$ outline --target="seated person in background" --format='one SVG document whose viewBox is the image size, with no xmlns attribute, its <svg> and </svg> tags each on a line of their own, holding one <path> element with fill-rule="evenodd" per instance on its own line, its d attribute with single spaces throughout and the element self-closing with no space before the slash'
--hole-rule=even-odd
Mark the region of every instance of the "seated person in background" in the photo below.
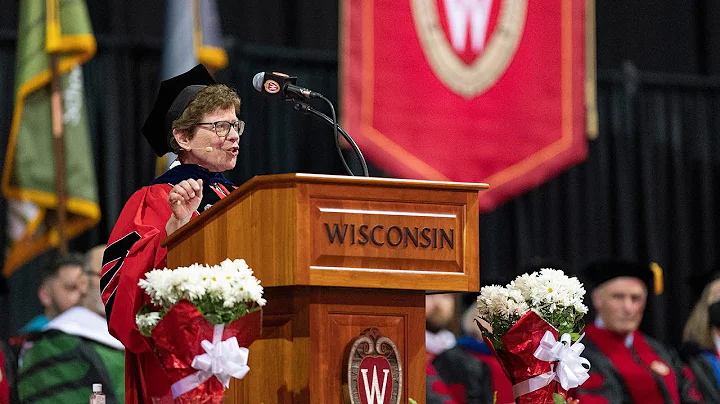
<svg viewBox="0 0 720 404">
<path fill-rule="evenodd" d="M 13 382 L 12 375 L 7 371 L 13 368 L 13 363 L 11 355 L 9 355 L 10 349 L 9 351 L 8 346 L 4 341 L 0 340 L 0 404 L 7 404 L 11 403 L 11 383 Z M 12 400 L 13 404 L 16 400 Z"/>
<path fill-rule="evenodd" d="M 444 293 L 442 294 L 434 294 L 426 296 L 426 348 L 428 361 L 432 360 L 435 356 L 456 345 L 456 337 L 450 329 L 455 319 L 455 295 L 451 293 Z"/>
<path fill-rule="evenodd" d="M 37 316 L 19 330 L 19 334 L 25 334 L 40 331 L 49 321 L 63 312 L 76 305 L 87 290 L 87 278 L 83 273 L 84 262 L 82 256 L 75 254 L 67 254 L 57 258 L 52 265 L 41 270 L 39 277 L 38 297 L 44 308 L 44 313 Z"/>
<path fill-rule="evenodd" d="M 34 337 L 32 346 L 23 353 L 18 375 L 17 386 L 19 398 L 22 402 L 78 403 L 87 401 L 94 383 L 102 383 L 107 403 L 124 403 L 124 349 L 122 344 L 109 334 L 99 285 L 104 246 L 98 246 L 89 251 L 86 257 L 85 272 L 90 280 L 87 292 L 81 300 L 80 305 L 73 307 L 51 320 L 44 328 L 42 333 Z"/>
<path fill-rule="evenodd" d="M 592 304 L 597 314 L 594 322 L 584 327 L 585 336 L 582 342 L 586 346 L 582 355 L 591 362 L 590 377 L 572 396 L 578 398 L 582 404 L 606 403 L 611 404 L 633 403 L 644 404 L 699 403 L 697 392 L 693 392 L 690 383 L 683 373 L 682 366 L 676 353 L 662 344 L 639 331 L 645 308 L 649 289 L 661 294 L 662 276 L 661 269 L 655 263 L 651 266 L 616 260 L 595 263 L 584 271 L 594 287 L 591 293 Z"/>
<path fill-rule="evenodd" d="M 455 295 L 448 293 L 426 295 L 426 404 L 455 404 L 447 385 L 441 380 L 432 364 L 436 356 L 456 346 L 456 337 L 449 329 L 455 319 Z"/>
<path fill-rule="evenodd" d="M 720 273 L 715 273 L 709 280 L 705 276 L 705 287 L 685 326 L 683 334 L 683 347 L 681 351 L 682 357 L 688 365 L 693 374 L 700 393 L 705 403 L 720 403 L 720 339 Z"/>
<path fill-rule="evenodd" d="M 460 404 L 478 404 L 483 403 L 511 404 L 515 402 L 512 390 L 512 386 L 490 349 L 482 340 L 482 334 L 476 322 L 477 316 L 476 299 L 478 294 L 468 294 L 467 308 L 462 316 L 461 327 L 464 335 L 457 339 L 457 345 L 453 348 L 446 350 L 435 357 L 432 364 L 442 382 L 446 384 L 454 401 Z"/>
<path fill-rule="evenodd" d="M 17 361 L 14 354 L 14 351 L 6 340 L 0 338 L 0 404 L 14 403 L 18 401 L 14 396 L 14 377 Z M 0 298 L 8 293 L 6 278 L 0 275 Z"/>
</svg>

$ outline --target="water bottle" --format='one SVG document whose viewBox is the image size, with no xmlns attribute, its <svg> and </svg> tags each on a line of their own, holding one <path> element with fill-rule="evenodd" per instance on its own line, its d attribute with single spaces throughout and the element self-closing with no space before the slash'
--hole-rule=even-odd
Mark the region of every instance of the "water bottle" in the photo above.
<svg viewBox="0 0 720 404">
<path fill-rule="evenodd" d="M 93 391 L 89 398 L 89 404 L 105 404 L 106 402 L 105 396 L 102 390 L 102 384 L 96 383 L 97 384 L 93 384 L 92 389 Z"/>
</svg>

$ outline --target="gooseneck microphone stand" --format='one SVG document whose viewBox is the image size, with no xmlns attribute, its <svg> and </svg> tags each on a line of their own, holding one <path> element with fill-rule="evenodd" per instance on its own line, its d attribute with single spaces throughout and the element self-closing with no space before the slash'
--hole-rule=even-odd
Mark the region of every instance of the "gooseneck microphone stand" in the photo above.
<svg viewBox="0 0 720 404">
<path fill-rule="evenodd" d="M 369 175 L 366 161 L 356 142 L 351 137 L 337 122 L 335 110 L 333 105 L 328 99 L 318 93 L 315 98 L 320 98 L 326 101 L 330 106 L 333 117 L 332 119 L 323 113 L 315 109 L 307 103 L 294 99 L 294 109 L 308 115 L 312 115 L 333 126 L 335 134 L 335 141 L 336 147 L 343 165 L 350 176 L 355 176 L 347 163 L 342 151 L 339 140 L 340 133 L 346 141 L 350 144 L 354 152 L 360 161 L 364 177 L 369 177 Z"/>
</svg>

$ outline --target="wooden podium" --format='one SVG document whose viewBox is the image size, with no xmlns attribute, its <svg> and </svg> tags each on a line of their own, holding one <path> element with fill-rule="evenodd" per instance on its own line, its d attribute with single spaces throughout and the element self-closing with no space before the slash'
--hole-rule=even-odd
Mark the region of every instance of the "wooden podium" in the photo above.
<svg viewBox="0 0 720 404">
<path fill-rule="evenodd" d="M 395 343 L 402 368 L 400 402 L 405 404 L 410 397 L 421 403 L 425 401 L 425 376 L 424 299 L 426 291 L 479 291 L 479 236 L 478 191 L 488 188 L 486 184 L 459 183 L 300 174 L 285 174 L 255 177 L 168 238 L 168 268 L 198 263 L 216 264 L 227 258 L 244 258 L 264 285 L 267 304 L 264 308 L 262 338 L 251 345 L 249 360 L 250 372 L 243 380 L 234 380 L 226 395 L 226 403 L 269 403 L 339 404 L 345 402 L 343 381 L 347 373 L 347 346 L 366 329 L 374 328 Z"/>
</svg>

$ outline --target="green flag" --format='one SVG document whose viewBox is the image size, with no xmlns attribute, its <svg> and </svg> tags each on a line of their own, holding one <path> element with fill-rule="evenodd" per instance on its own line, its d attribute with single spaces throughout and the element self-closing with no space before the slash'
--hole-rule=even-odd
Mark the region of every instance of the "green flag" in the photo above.
<svg viewBox="0 0 720 404">
<path fill-rule="evenodd" d="M 15 75 L 15 102 L 11 129 L 2 180 L 3 192 L 9 202 L 9 229 L 11 244 L 5 260 L 4 271 L 6 276 L 34 256 L 60 243 L 56 215 L 58 200 L 55 193 L 52 135 L 51 100 L 50 82 L 52 78 L 49 53 L 59 54 L 58 67 L 62 89 L 63 119 L 63 132 L 65 148 L 66 186 L 68 219 L 65 228 L 66 237 L 71 238 L 94 226 L 100 219 L 100 211 L 97 201 L 97 189 L 85 105 L 81 65 L 95 55 L 96 45 L 84 0 L 21 0 L 20 6 Z"/>
</svg>

